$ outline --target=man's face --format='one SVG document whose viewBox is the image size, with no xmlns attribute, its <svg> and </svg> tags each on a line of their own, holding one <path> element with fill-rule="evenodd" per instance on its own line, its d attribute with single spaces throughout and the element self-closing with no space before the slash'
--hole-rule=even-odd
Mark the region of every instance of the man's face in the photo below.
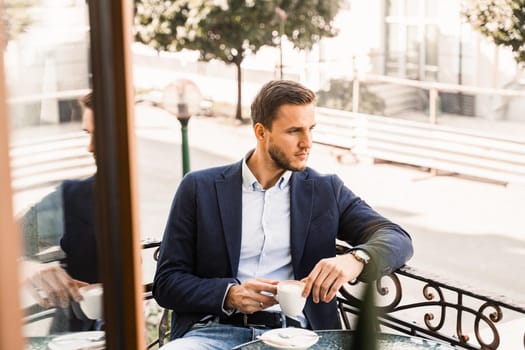
<svg viewBox="0 0 525 350">
<path fill-rule="evenodd" d="M 312 144 L 312 130 L 315 125 L 315 112 L 313 104 L 299 105 L 286 104 L 279 107 L 276 112 L 276 117 L 273 122 L 271 131 L 265 130 L 268 134 L 267 151 L 270 157 L 278 168 L 285 170 L 300 171 L 304 170 L 307 164 L 308 157 Z"/>
<path fill-rule="evenodd" d="M 93 113 L 92 109 L 88 108 L 84 108 L 83 114 L 82 117 L 82 126 L 83 130 L 90 134 L 90 141 L 88 145 L 87 150 L 92 153 L 94 157 L 96 157 L 95 152 L 94 131 L 94 120 Z"/>
</svg>

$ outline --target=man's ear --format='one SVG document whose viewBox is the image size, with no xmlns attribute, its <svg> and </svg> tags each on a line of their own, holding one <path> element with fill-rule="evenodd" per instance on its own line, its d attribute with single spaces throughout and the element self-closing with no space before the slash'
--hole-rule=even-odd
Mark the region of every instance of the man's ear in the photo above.
<svg viewBox="0 0 525 350">
<path fill-rule="evenodd" d="M 264 126 L 260 123 L 256 123 L 254 126 L 254 131 L 257 139 L 259 140 L 263 140 L 265 135 L 266 130 Z"/>
</svg>

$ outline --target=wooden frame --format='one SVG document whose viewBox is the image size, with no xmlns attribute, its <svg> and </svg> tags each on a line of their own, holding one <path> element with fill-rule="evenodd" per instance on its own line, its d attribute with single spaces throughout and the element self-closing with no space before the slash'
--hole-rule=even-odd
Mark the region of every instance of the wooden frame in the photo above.
<svg viewBox="0 0 525 350">
<path fill-rule="evenodd" d="M 96 204 L 97 229 L 99 240 L 101 275 L 105 290 L 104 297 L 106 343 L 107 349 L 145 349 L 142 284 L 140 276 L 140 248 L 136 202 L 136 195 L 133 110 L 134 100 L 131 77 L 131 17 L 133 13 L 132 2 L 123 0 L 107 1 L 91 1 L 89 3 L 90 18 L 95 124 L 95 148 L 105 152 L 98 152 L 97 157 Z"/>
<path fill-rule="evenodd" d="M 130 52 L 131 38 L 130 21 L 133 14 L 130 1 L 115 1 L 107 2 L 89 1 L 90 15 L 92 59 L 94 78 L 95 104 L 96 148 L 104 151 L 97 154 L 97 230 L 100 236 L 101 275 L 105 288 L 104 294 L 107 349 L 145 349 L 143 326 L 144 322 L 142 308 L 142 287 L 140 275 L 140 246 L 135 199 L 134 160 L 133 91 L 131 81 Z M 0 192 L 5 200 L 0 203 L 0 230 L 3 236 L 0 248 L 0 274 L 3 286 L 0 290 L 0 349 L 23 349 L 22 324 L 22 313 L 19 300 L 18 258 L 20 251 L 19 236 L 16 232 L 11 201 L 12 195 L 9 162 L 8 124 L 3 59 L 4 52 L 0 51 L 0 163 L 2 167 L 0 174 Z M 0 34 L 4 31 L 0 21 Z"/>
<path fill-rule="evenodd" d="M 9 127 L 6 103 L 6 97 L 3 49 L 5 45 L 3 40 L 4 36 L 0 35 L 0 78 L 0 163 L 2 167 L 0 174 L 0 193 L 2 197 L 0 201 L 0 233 L 2 237 L 2 244 L 0 244 L 0 276 L 3 286 L 0 290 L 0 349 L 22 349 L 23 345 L 21 324 L 22 316 L 22 311 L 20 307 L 18 264 L 17 260 L 20 255 L 20 240 L 15 227 L 13 214 L 9 150 L 9 140 L 8 133 Z M 0 21 L 0 34 L 4 34 L 3 21 Z M 2 9 L 0 5 L 0 18 L 2 18 Z"/>
</svg>

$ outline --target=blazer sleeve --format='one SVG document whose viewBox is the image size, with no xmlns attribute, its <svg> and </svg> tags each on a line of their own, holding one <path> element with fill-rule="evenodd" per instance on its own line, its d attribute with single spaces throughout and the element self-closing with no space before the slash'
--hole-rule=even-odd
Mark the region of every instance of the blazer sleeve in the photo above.
<svg viewBox="0 0 525 350">
<path fill-rule="evenodd" d="M 207 278 L 197 275 L 196 262 L 198 252 L 198 225 L 203 223 L 206 218 L 199 216 L 197 208 L 197 183 L 195 174 L 191 173 L 184 177 L 175 195 L 169 215 L 160 249 L 159 258 L 153 284 L 153 295 L 160 306 L 182 313 L 197 313 L 223 315 L 222 303 L 229 285 L 237 282 L 233 277 Z M 214 191 L 210 187 L 209 191 Z M 213 260 L 208 263 L 213 264 Z"/>
<path fill-rule="evenodd" d="M 63 235 L 64 229 L 62 191 L 62 186 L 59 186 L 57 189 L 49 193 L 39 202 L 28 209 L 26 213 L 17 221 L 23 234 L 24 248 L 24 255 L 29 258 L 35 258 L 43 250 L 50 247 L 59 245 L 60 239 Z"/>
<path fill-rule="evenodd" d="M 367 281 L 376 279 L 383 275 L 391 273 L 406 263 L 413 255 L 412 241 L 410 235 L 402 228 L 381 215 L 344 185 L 343 181 L 335 175 L 332 178 L 332 184 L 336 198 L 340 217 L 338 239 L 345 241 L 353 247 L 349 250 L 362 249 L 370 255 L 371 261 L 365 267 L 358 279 Z"/>
</svg>

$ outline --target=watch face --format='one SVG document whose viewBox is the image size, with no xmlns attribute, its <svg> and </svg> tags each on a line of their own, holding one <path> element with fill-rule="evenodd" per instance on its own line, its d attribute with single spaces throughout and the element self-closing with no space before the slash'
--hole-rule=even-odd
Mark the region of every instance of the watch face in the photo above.
<svg viewBox="0 0 525 350">
<path fill-rule="evenodd" d="M 356 250 L 352 252 L 354 253 L 354 255 L 357 259 L 365 264 L 367 264 L 368 263 L 370 258 L 368 254 L 365 252 L 361 250 Z"/>
</svg>

